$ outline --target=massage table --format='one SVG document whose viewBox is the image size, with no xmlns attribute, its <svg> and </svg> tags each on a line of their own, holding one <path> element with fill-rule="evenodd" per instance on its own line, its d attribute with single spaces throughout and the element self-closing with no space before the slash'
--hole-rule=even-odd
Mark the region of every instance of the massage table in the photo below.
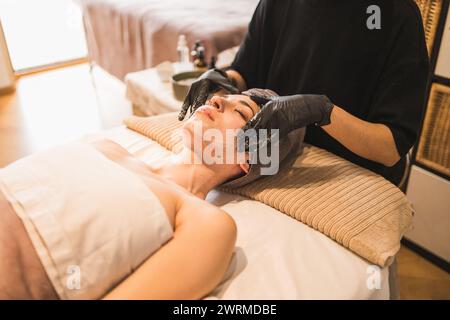
<svg viewBox="0 0 450 320">
<path fill-rule="evenodd" d="M 196 40 L 201 40 L 206 50 L 206 57 L 209 61 L 210 57 L 226 49 L 239 45 L 245 34 L 258 0 L 230 0 L 226 1 L 214 0 L 203 1 L 199 0 L 172 0 L 168 1 L 150 0 L 77 0 L 82 9 L 88 47 L 90 59 L 98 64 L 110 73 L 123 80 L 127 73 L 152 67 L 164 61 L 177 61 L 177 53 L 176 48 L 179 34 L 185 34 L 189 45 L 192 46 Z"/>
<path fill-rule="evenodd" d="M 222 281 L 205 299 L 391 299 L 390 291 L 389 268 L 381 268 L 376 266 L 345 248 L 321 233 L 267 205 L 244 197 L 215 190 L 208 195 L 207 200 L 225 210 L 235 219 L 238 230 L 237 242 L 230 265 Z M 84 137 L 86 141 L 104 138 L 117 142 L 138 158 L 147 163 L 163 162 L 170 153 L 159 144 L 145 136 L 122 126 Z"/>
</svg>

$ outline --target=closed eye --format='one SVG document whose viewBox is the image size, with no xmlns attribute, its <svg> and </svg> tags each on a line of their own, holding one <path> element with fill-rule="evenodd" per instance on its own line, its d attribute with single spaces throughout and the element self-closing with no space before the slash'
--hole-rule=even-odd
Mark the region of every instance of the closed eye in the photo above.
<svg viewBox="0 0 450 320">
<path fill-rule="evenodd" d="M 243 119 L 243 120 L 247 122 L 248 120 L 244 113 L 240 110 L 239 109 L 235 109 L 236 113 L 237 111 Z"/>
</svg>

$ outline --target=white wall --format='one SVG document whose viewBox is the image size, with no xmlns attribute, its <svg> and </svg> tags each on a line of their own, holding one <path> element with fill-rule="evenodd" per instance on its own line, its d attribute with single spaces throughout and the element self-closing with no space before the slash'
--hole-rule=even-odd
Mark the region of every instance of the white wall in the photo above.
<svg viewBox="0 0 450 320">
<path fill-rule="evenodd" d="M 413 205 L 415 211 L 415 215 L 413 220 L 414 228 L 405 235 L 410 240 L 444 259 L 450 262 L 450 182 L 414 165 L 413 164 L 407 191 L 407 196 Z"/>
<path fill-rule="evenodd" d="M 437 62 L 436 67 L 435 74 L 450 79 L 450 7 L 447 16 L 445 26 L 442 38 Z"/>
<path fill-rule="evenodd" d="M 13 84 L 14 79 L 13 75 L 13 71 L 11 67 L 11 63 L 10 63 L 6 45 L 6 40 L 5 42 L 3 31 L 1 27 L 1 21 L 0 23 L 0 89 L 11 87 Z"/>
</svg>

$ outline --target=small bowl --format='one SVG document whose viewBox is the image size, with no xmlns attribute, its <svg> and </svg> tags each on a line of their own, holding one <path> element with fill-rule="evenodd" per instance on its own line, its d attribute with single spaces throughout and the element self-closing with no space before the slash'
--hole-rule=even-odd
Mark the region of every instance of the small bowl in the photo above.
<svg viewBox="0 0 450 320">
<path fill-rule="evenodd" d="M 188 92 L 191 85 L 198 77 L 204 73 L 204 71 L 187 71 L 185 72 L 181 72 L 176 74 L 172 76 L 172 86 L 174 95 L 176 99 L 183 102 Z"/>
</svg>

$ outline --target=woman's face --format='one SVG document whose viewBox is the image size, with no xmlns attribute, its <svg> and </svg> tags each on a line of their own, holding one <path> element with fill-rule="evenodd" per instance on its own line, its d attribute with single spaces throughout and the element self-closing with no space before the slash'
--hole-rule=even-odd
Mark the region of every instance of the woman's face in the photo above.
<svg viewBox="0 0 450 320">
<path fill-rule="evenodd" d="M 243 95 L 228 95 L 222 96 L 216 95 L 207 101 L 205 105 L 198 108 L 192 116 L 186 123 L 185 127 L 190 125 L 190 123 L 198 121 L 201 122 L 204 129 L 212 128 L 220 130 L 225 132 L 226 129 L 241 129 L 259 110 L 259 106 L 247 96 Z"/>
<path fill-rule="evenodd" d="M 188 146 L 192 149 L 192 140 L 199 139 L 202 143 L 202 151 L 211 142 L 208 138 L 208 130 L 221 134 L 223 138 L 222 148 L 216 144 L 214 149 L 224 152 L 226 146 L 231 144 L 235 146 L 236 140 L 236 135 L 228 132 L 233 132 L 244 127 L 249 120 L 260 110 L 259 106 L 247 96 L 243 95 L 224 95 L 226 96 L 215 95 L 202 106 L 198 108 L 195 112 L 186 122 L 183 127 L 184 131 L 188 134 L 189 140 Z M 201 130 L 197 129 L 200 125 Z"/>
</svg>

